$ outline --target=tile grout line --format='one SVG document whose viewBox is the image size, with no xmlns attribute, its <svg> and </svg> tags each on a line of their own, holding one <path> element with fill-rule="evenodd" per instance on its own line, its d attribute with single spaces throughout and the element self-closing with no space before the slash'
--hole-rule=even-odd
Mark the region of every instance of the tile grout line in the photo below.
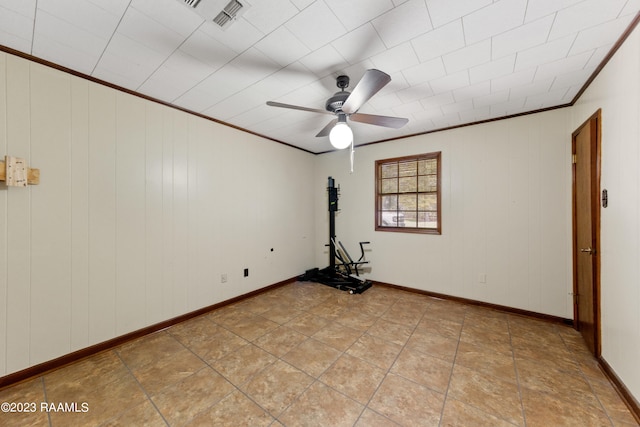
<svg viewBox="0 0 640 427">
<path fill-rule="evenodd" d="M 524 406 L 524 398 L 523 394 L 522 389 L 523 388 L 520 383 L 520 378 L 518 370 L 518 366 L 516 362 L 515 354 L 515 350 L 513 344 L 512 334 L 511 327 L 511 321 L 509 317 L 507 317 L 507 324 L 509 335 L 509 339 L 511 350 L 512 357 L 516 379 L 516 384 L 518 388 L 519 399 L 520 401 L 521 412 L 523 419 L 524 427 L 528 426 L 527 425 L 526 412 Z"/>
<path fill-rule="evenodd" d="M 113 351 L 118 358 L 125 367 L 127 371 L 138 385 L 143 392 L 147 399 L 151 404 L 167 426 L 170 426 L 169 422 L 168 422 L 151 397 L 127 364 L 122 358 L 120 354 L 114 349 Z M 109 418 L 109 420 L 115 419 L 118 416 L 122 415 L 126 410 Z"/>
<path fill-rule="evenodd" d="M 588 384 L 589 388 L 598 402 L 602 411 L 607 417 L 611 425 L 614 426 L 615 424 L 613 420 L 608 411 L 607 411 L 600 398 L 594 389 L 592 383 L 586 375 L 581 367 L 579 362 L 576 358 L 576 355 L 573 349 L 568 346 L 564 338 L 560 333 L 556 332 L 560 338 L 565 348 L 569 351 L 572 356 L 573 361 L 576 363 L 576 366 L 580 373 L 581 378 Z"/>
<path fill-rule="evenodd" d="M 464 312 L 464 316 L 463 321 L 460 328 L 456 345 L 456 348 L 452 362 L 451 371 L 444 398 L 440 416 L 439 425 L 440 426 L 442 425 L 442 421 L 444 417 L 444 409 L 445 409 L 452 380 L 458 354 L 458 351 L 460 344 L 465 323 L 467 320 L 467 311 L 465 306 Z"/>
</svg>

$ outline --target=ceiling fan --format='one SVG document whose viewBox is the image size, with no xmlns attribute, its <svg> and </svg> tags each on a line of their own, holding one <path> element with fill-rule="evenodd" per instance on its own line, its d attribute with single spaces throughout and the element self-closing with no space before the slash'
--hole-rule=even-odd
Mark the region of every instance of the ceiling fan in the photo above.
<svg viewBox="0 0 640 427">
<path fill-rule="evenodd" d="M 340 149 L 353 145 L 353 134 L 347 123 L 347 117 L 352 121 L 398 129 L 407 123 L 408 119 L 404 118 L 358 113 L 359 108 L 381 89 L 391 81 L 390 75 L 376 69 L 369 69 L 351 92 L 344 90 L 349 86 L 350 78 L 345 75 L 338 76 L 336 80 L 337 87 L 341 89 L 326 101 L 325 110 L 298 106 L 271 101 L 267 101 L 267 105 L 284 108 L 327 114 L 333 114 L 338 116 L 327 124 L 315 137 L 322 137 L 329 135 L 331 143 L 335 148 Z"/>
</svg>

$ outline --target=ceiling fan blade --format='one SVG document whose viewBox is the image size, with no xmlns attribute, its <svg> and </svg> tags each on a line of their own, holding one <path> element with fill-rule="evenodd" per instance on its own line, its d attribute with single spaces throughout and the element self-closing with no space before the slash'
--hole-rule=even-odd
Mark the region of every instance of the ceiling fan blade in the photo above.
<svg viewBox="0 0 640 427">
<path fill-rule="evenodd" d="M 323 137 L 329 135 L 329 134 L 331 130 L 335 125 L 338 121 L 338 119 L 336 118 L 328 123 L 316 136 L 317 137 Z"/>
<path fill-rule="evenodd" d="M 342 106 L 342 111 L 348 114 L 352 114 L 358 111 L 362 105 L 387 84 L 392 80 L 389 75 L 381 71 L 374 69 L 367 70 L 362 78 L 355 87 L 352 92 Z"/>
<path fill-rule="evenodd" d="M 397 129 L 403 127 L 408 121 L 408 119 L 404 118 L 385 116 L 366 114 L 357 113 L 355 114 L 351 114 L 349 117 L 352 121 L 387 127 Z"/>
<path fill-rule="evenodd" d="M 327 114 L 334 114 L 330 112 L 329 111 L 311 108 L 298 106 L 294 105 L 281 103 L 272 101 L 267 101 L 266 103 L 267 105 L 277 107 L 298 110 L 312 112 Z"/>
</svg>

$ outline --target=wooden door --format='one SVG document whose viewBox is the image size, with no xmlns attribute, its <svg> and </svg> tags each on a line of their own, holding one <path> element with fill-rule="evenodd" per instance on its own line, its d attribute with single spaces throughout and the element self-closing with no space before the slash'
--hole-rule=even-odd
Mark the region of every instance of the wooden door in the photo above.
<svg viewBox="0 0 640 427">
<path fill-rule="evenodd" d="M 600 111 L 599 111 L 573 133 L 573 239 L 574 275 L 574 327 L 581 332 L 591 352 L 596 356 L 600 356 L 599 269 L 599 164 L 600 143 L 599 139 L 600 123 Z"/>
</svg>

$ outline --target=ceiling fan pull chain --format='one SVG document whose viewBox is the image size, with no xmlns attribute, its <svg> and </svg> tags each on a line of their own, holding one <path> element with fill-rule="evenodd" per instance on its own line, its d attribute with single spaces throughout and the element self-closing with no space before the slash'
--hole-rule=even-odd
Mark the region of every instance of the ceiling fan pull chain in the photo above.
<svg viewBox="0 0 640 427">
<path fill-rule="evenodd" d="M 350 173 L 353 173 L 354 171 L 354 152 L 355 154 L 354 145 L 353 139 L 351 143 L 350 160 L 351 167 L 350 169 Z"/>
</svg>

